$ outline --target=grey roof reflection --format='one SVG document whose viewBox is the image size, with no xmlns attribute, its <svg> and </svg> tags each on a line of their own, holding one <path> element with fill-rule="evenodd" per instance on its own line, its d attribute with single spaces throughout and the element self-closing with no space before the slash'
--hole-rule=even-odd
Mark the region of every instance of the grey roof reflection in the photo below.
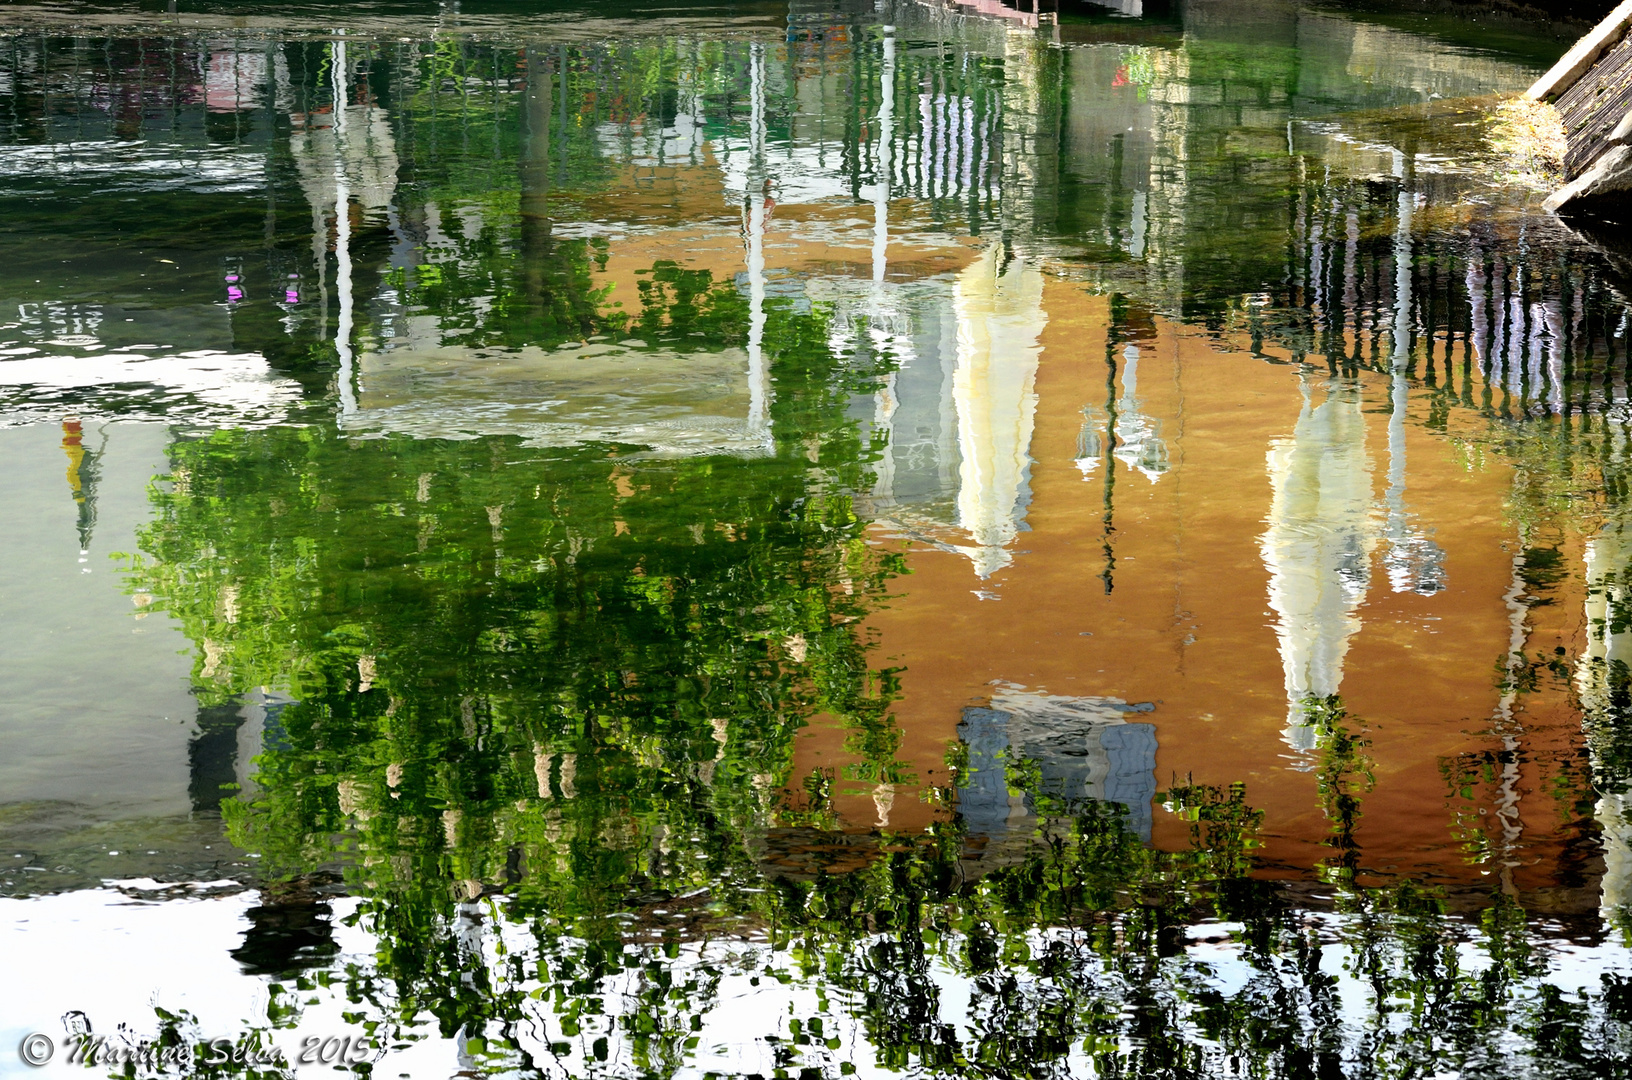
<svg viewBox="0 0 1632 1080">
<path fill-rule="evenodd" d="M 642 443 L 662 455 L 702 452 L 762 453 L 764 435 L 749 423 L 748 359 L 739 348 L 692 354 L 611 343 L 596 343 L 552 350 L 529 348 L 512 351 L 446 346 L 428 340 L 415 346 L 361 357 L 359 411 L 343 421 L 349 431 L 393 431 L 422 437 L 469 438 L 477 434 L 515 434 L 536 445 L 568 445 L 591 440 Z"/>
<path fill-rule="evenodd" d="M 1068 697 L 1006 689 L 992 697 L 990 707 L 965 707 L 958 734 L 968 749 L 969 782 L 959 793 L 959 812 L 971 837 L 995 838 L 1027 830 L 1036 813 L 1029 795 L 1010 795 L 1006 767 L 1011 757 L 1034 761 L 1040 769 L 1043 791 L 1077 805 L 1085 800 L 1117 803 L 1127 809 L 1127 828 L 1147 842 L 1151 836 L 1157 742 L 1154 724 L 1129 721 L 1129 715 L 1150 711 L 1150 704 L 1131 704 L 1111 697 Z"/>
</svg>

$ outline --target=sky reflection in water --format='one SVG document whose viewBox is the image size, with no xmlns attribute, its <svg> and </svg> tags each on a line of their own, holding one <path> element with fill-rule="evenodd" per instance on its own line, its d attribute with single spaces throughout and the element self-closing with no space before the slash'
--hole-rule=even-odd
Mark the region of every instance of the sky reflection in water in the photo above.
<svg viewBox="0 0 1632 1080">
<path fill-rule="evenodd" d="M 279 13 L 12 5 L 0 10 L 0 411 L 7 561 L 0 568 L 0 905 L 7 923 L 2 1042 L 82 1028 L 198 1049 L 213 1039 L 361 1036 L 376 1075 L 773 1076 L 1625 1075 L 1632 1046 L 1628 693 L 1627 260 L 1608 228 L 1558 222 L 1487 140 L 1489 111 L 1562 52 L 1572 29 L 1221 1 L 1048 19 L 996 5 L 796 3 L 624 12 L 301 5 Z M 247 1075 L 173 1057 L 138 1075 Z"/>
</svg>

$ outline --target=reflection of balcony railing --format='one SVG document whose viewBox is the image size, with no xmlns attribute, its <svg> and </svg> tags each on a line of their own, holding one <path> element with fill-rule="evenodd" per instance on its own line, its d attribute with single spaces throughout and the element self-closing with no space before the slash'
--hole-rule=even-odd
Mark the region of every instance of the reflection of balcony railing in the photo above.
<svg viewBox="0 0 1632 1080">
<path fill-rule="evenodd" d="M 1058 0 L 917 0 L 917 2 L 985 17 L 1010 21 L 1029 28 L 1034 28 L 1058 21 Z"/>
<path fill-rule="evenodd" d="M 1307 185 L 1255 220 L 1288 222 L 1254 239 L 1253 253 L 1290 247 L 1285 268 L 1194 259 L 1198 247 L 1215 242 L 1187 209 L 1214 194 L 1185 156 L 1184 133 L 1207 123 L 1208 107 L 1184 65 L 1204 58 L 1205 35 L 1184 50 L 1145 49 L 1098 68 L 1072 53 L 1067 74 L 1081 89 L 1128 83 L 1121 99 L 1073 95 L 1061 108 L 1066 150 L 1081 162 L 1106 138 L 1119 138 L 1116 176 L 1083 181 L 1123 186 L 1101 217 L 1120 289 L 1176 314 L 1188 303 L 1230 305 L 1243 288 L 1266 289 L 1264 304 L 1234 305 L 1242 327 L 1295 353 L 1372 366 L 1397 353 L 1393 339 L 1404 325 L 1410 374 L 1462 386 L 1464 360 L 1471 361 L 1472 396 L 1488 388 L 1497 411 L 1541 415 L 1625 410 L 1623 303 L 1599 265 L 1589 261 L 1547 263 L 1559 246 L 1517 247 L 1518 226 L 1477 219 L 1459 236 L 1417 230 L 1406 321 L 1396 319 L 1397 257 L 1389 247 L 1401 180 L 1387 173 L 1389 150 L 1329 124 L 1294 123 L 1288 153 L 1336 165 L 1329 180 Z M 421 44 L 349 44 L 357 70 L 383 64 L 390 77 L 352 86 L 381 100 L 352 100 L 347 148 L 333 147 L 334 86 L 318 77 L 328 44 L 214 32 L 159 40 L 87 39 L 41 51 L 35 38 L 18 37 L 0 57 L 0 91 L 15 95 L 0 183 L 138 193 L 160 190 L 251 198 L 274 187 L 284 207 L 293 177 L 326 212 L 311 219 L 323 242 L 306 257 L 307 237 L 287 242 L 302 216 L 280 212 L 268 265 L 234 250 L 238 280 L 218 296 L 252 304 L 272 296 L 291 313 L 286 328 L 334 328 L 330 271 L 303 260 L 333 259 L 336 232 L 334 166 L 345 159 L 348 203 L 377 227 L 397 165 L 445 162 L 451 126 L 460 144 L 507 130 L 523 76 L 514 56 L 460 39 L 432 59 Z M 881 33 L 871 4 L 798 4 L 788 19 L 846 28 L 844 36 L 785 44 L 789 64 L 767 63 L 763 148 L 776 152 L 776 198 L 878 199 L 927 201 L 930 216 L 984 231 L 1018 205 L 1046 212 L 1053 187 L 1030 183 L 1028 171 L 1057 140 L 1035 138 L 992 64 L 940 62 L 904 46 L 895 60 L 892 126 L 886 146 L 876 123 L 844 128 L 842 115 L 880 116 Z M 618 97 L 621 120 L 602 107 L 622 92 L 610 82 L 622 46 L 601 42 L 558 47 L 549 56 L 599 144 L 598 163 L 617 162 L 621 137 L 641 165 L 712 149 L 749 149 L 740 108 L 749 73 L 747 40 L 728 41 L 713 89 L 689 88 L 699 107 L 678 116 L 655 97 Z M 1416 73 L 1420 90 L 1492 84 L 1511 72 L 1497 60 L 1474 61 L 1449 48 L 1390 49 L 1404 39 L 1392 32 L 1299 16 L 1316 49 L 1344 52 L 1346 61 L 1297 74 L 1299 93 L 1337 94 L 1386 59 Z M 992 5 L 994 20 L 964 20 L 948 39 L 967 59 L 996 58 L 1006 22 L 1041 13 L 1029 3 Z M 1431 205 L 1453 202 L 1470 181 L 1425 158 L 1410 190 Z M 979 8 L 947 2 L 888 8 L 906 41 L 915 12 L 920 24 Z M 300 118 L 293 173 L 267 165 L 287 118 Z M 747 163 L 732 162 L 731 187 L 747 189 Z M 409 106 L 443 98 L 459 105 L 446 111 Z M 1047 242 L 1067 250 L 1085 234 L 1081 230 Z M 1021 228 L 1015 241 L 1029 252 L 1039 247 Z M 1015 53 L 1002 70 L 1035 62 Z M 816 119 L 817 138 L 794 122 Z"/>
</svg>

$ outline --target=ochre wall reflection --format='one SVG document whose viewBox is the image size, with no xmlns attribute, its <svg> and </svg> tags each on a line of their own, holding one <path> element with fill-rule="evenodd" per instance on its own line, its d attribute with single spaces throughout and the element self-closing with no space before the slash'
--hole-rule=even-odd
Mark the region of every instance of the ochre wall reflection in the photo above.
<svg viewBox="0 0 1632 1080">
<path fill-rule="evenodd" d="M 1345 379 L 1225 350 L 1205 333 L 1158 318 L 1122 328 L 1110 343 L 1111 301 L 1050 275 L 1044 291 L 1026 526 L 1010 546 L 1014 559 L 982 581 L 963 554 L 922 544 L 906 545 L 911 575 L 900 579 L 892 603 L 868 621 L 879 642 L 874 666 L 901 668 L 901 754 L 924 783 L 945 784 L 944 758 L 965 707 L 983 705 L 1006 686 L 1060 696 L 1152 702 L 1157 739 L 1155 782 L 1246 783 L 1250 803 L 1267 811 L 1263 864 L 1269 874 L 1300 873 L 1330 857 L 1331 822 L 1321 808 L 1317 747 L 1288 741 L 1289 715 L 1301 694 L 1340 694 L 1352 729 L 1364 735 L 1376 787 L 1363 797 L 1358 836 L 1365 871 L 1472 884 L 1490 873 L 1528 895 L 1555 886 L 1572 811 L 1550 791 L 1551 766 L 1575 754 L 1581 726 L 1564 689 L 1547 683 L 1518 698 L 1498 685 L 1498 667 L 1515 646 L 1533 655 L 1576 650 L 1581 640 L 1581 587 L 1567 573 L 1542 605 L 1525 604 L 1514 579 L 1519 540 L 1506 506 L 1514 476 L 1505 462 L 1467 460 L 1452 435 L 1425 429 L 1426 401 L 1413 398 L 1404 426 L 1414 527 L 1445 550 L 1443 590 L 1394 592 L 1382 566 L 1391 380 L 1372 371 Z M 1138 408 L 1159 430 L 1169 456 L 1165 473 L 1116 462 L 1109 505 L 1106 469 L 1080 467 L 1084 406 L 1125 395 L 1126 341 L 1136 346 Z M 1311 455 L 1302 484 L 1324 485 L 1355 537 L 1355 560 L 1313 558 L 1274 575 L 1265 557 L 1293 557 L 1296 543 L 1335 542 L 1329 515 L 1290 506 L 1289 457 Z M 842 729 L 818 721 L 803 736 L 792 778 L 845 763 Z M 848 826 L 873 827 L 878 813 L 872 793 L 840 781 L 838 804 Z M 892 829 L 922 828 L 936 816 L 930 803 L 897 790 L 887 817 Z M 1286 599 L 1297 588 L 1333 592 L 1332 628 Z M 1468 801 L 1450 790 L 1457 768 L 1487 760 L 1493 769 Z M 1156 810 L 1153 840 L 1170 849 L 1187 843 L 1187 822 Z M 1310 432 L 1322 409 L 1342 409 L 1342 430 Z M 1484 862 L 1470 862 L 1469 828 L 1486 836 Z M 1580 544 L 1565 540 L 1559 557 L 1576 566 Z M 1288 575 L 1352 578 L 1292 585 Z"/>
</svg>

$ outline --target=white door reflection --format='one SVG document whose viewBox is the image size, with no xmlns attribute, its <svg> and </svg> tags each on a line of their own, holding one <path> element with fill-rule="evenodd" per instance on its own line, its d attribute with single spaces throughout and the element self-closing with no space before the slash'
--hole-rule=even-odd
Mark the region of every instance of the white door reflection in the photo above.
<svg viewBox="0 0 1632 1080">
<path fill-rule="evenodd" d="M 961 463 L 957 504 L 958 522 L 970 542 L 955 546 L 972 560 L 977 575 L 983 579 L 1012 562 L 1011 543 L 1024 528 L 1030 496 L 1030 450 L 1037 404 L 1035 382 L 1040 352 L 1039 337 L 1048 319 L 1042 305 L 1042 275 L 1033 263 L 994 244 L 958 276 L 952 299 L 957 321 L 957 365 L 954 386 Z"/>
<path fill-rule="evenodd" d="M 1314 749 L 1316 732 L 1307 721 L 1307 701 L 1338 694 L 1350 639 L 1361 626 L 1357 611 L 1370 585 L 1370 562 L 1377 538 L 1371 514 L 1372 474 L 1359 386 L 1341 378 L 1320 379 L 1305 373 L 1301 387 L 1304 402 L 1291 438 L 1274 441 L 1267 457 L 1272 493 L 1269 527 L 1261 539 L 1262 556 L 1270 574 L 1269 603 L 1278 616 L 1277 631 L 1289 714 L 1283 738 L 1298 752 Z"/>
</svg>

